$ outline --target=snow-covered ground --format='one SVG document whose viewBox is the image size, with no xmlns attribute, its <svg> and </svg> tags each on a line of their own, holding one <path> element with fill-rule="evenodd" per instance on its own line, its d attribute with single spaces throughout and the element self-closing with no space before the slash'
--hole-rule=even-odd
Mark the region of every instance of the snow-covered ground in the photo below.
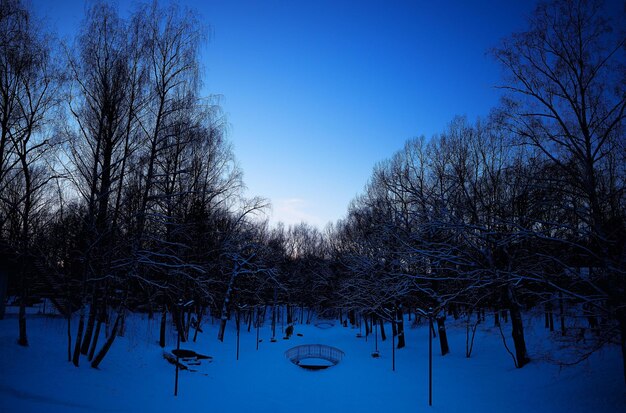
<svg viewBox="0 0 626 413">
<path fill-rule="evenodd" d="M 206 325 L 197 342 L 184 346 L 214 357 L 213 361 L 197 367 L 198 372 L 180 371 L 179 396 L 174 398 L 174 367 L 163 359 L 162 350 L 158 345 L 158 320 L 148 321 L 146 315 L 135 315 L 128 320 L 126 335 L 117 339 L 98 371 L 92 369 L 84 358 L 79 369 L 67 362 L 66 324 L 63 319 L 31 315 L 28 321 L 30 346 L 24 349 L 16 344 L 17 320 L 12 314 L 0 323 L 0 412 L 300 412 L 385 412 L 389 411 L 442 412 L 626 412 L 626 394 L 618 347 L 608 347 L 592 356 L 588 361 L 573 367 L 562 368 L 545 361 L 553 346 L 538 318 L 527 318 L 526 331 L 529 350 L 533 361 L 522 369 L 515 369 L 492 319 L 486 321 L 477 332 L 472 358 L 465 358 L 465 328 L 462 322 L 449 322 L 448 331 L 451 353 L 441 358 L 437 341 L 433 341 L 434 359 L 433 407 L 428 407 L 428 335 L 426 326 L 411 327 L 407 322 L 407 347 L 396 352 L 396 372 L 391 370 L 391 340 L 379 342 L 381 358 L 371 358 L 375 340 L 355 337 L 359 330 L 338 326 L 324 329 L 309 325 L 297 325 L 292 338 L 271 343 L 269 325 L 262 329 L 260 348 L 255 350 L 256 332 L 242 329 L 240 360 L 236 361 L 235 330 L 230 324 L 223 344 L 216 340 L 217 325 Z M 345 355 L 341 363 L 325 370 L 310 371 L 299 368 L 286 359 L 284 352 L 293 346 L 311 343 L 327 344 L 343 350 Z M 175 344 L 175 334 L 169 326 L 168 344 Z M 504 329 L 511 346 L 509 326 Z"/>
</svg>

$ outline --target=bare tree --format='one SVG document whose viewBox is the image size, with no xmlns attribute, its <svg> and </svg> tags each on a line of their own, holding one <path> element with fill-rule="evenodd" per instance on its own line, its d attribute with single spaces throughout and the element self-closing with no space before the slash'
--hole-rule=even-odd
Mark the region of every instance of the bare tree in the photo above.
<svg viewBox="0 0 626 413">
<path fill-rule="evenodd" d="M 626 268 L 624 264 L 626 232 L 624 198 L 624 128 L 626 117 L 626 91 L 623 67 L 626 49 L 626 37 L 622 29 L 625 24 L 623 16 L 611 16 L 617 20 L 613 23 L 601 1 L 558 0 L 538 7 L 531 19 L 529 31 L 516 34 L 505 41 L 494 53 L 510 75 L 504 89 L 511 93 L 506 110 L 511 127 L 527 144 L 538 148 L 547 159 L 553 171 L 565 178 L 561 188 L 555 188 L 567 202 L 560 204 L 562 210 L 571 212 L 569 222 L 551 223 L 552 234 L 544 232 L 540 235 L 563 247 L 571 256 L 553 255 L 553 265 L 563 273 L 572 267 L 593 268 L 592 276 L 561 282 L 552 274 L 537 277 L 553 288 L 573 298 L 582 299 L 606 317 L 616 320 L 619 325 L 626 380 Z"/>
<path fill-rule="evenodd" d="M 113 257 L 113 238 L 116 232 L 116 219 L 119 209 L 120 193 L 127 170 L 127 164 L 130 153 L 136 145 L 132 143 L 137 125 L 137 116 L 142 104 L 142 86 L 144 74 L 142 63 L 142 51 L 145 42 L 140 33 L 143 27 L 137 27 L 138 21 L 129 24 L 118 16 L 117 11 L 108 4 L 97 2 L 90 6 L 74 52 L 68 52 L 68 59 L 72 82 L 67 94 L 68 105 L 77 129 L 68 131 L 71 137 L 68 154 L 72 162 L 70 175 L 77 191 L 88 207 L 83 218 L 84 238 L 82 265 L 82 306 L 73 359 L 74 364 L 78 365 L 80 353 L 87 355 L 91 342 L 98 309 L 96 302 L 103 284 L 100 280 L 109 280 L 111 276 L 111 261 Z M 91 293 L 91 304 L 85 331 L 85 305 Z"/>
<path fill-rule="evenodd" d="M 28 9 L 18 1 L 1 1 L 0 8 L 0 41 L 2 50 L 0 60 L 0 198 L 13 221 L 18 250 L 21 257 L 20 278 L 19 345 L 27 345 L 25 308 L 28 297 L 28 279 L 30 268 L 34 227 L 33 219 L 41 206 L 42 190 L 50 180 L 51 172 L 42 160 L 52 147 L 46 127 L 57 102 L 55 95 L 59 84 L 59 79 L 53 64 L 49 40 L 37 29 Z"/>
</svg>

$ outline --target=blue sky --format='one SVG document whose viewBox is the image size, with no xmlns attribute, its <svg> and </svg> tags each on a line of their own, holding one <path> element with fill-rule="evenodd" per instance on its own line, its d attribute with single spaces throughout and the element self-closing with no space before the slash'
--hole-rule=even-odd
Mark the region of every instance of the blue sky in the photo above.
<svg viewBox="0 0 626 413">
<path fill-rule="evenodd" d="M 344 216 L 350 200 L 363 190 L 375 163 L 391 156 L 409 138 L 422 135 L 428 137 L 441 131 L 454 115 L 465 115 L 471 119 L 485 115 L 498 103 L 499 93 L 495 88 L 501 78 L 500 67 L 485 52 L 512 32 L 524 29 L 526 16 L 533 10 L 534 1 L 339 1 L 245 1 L 241 0 L 195 1 L 184 0 L 180 4 L 196 9 L 202 22 L 210 27 L 210 41 L 203 47 L 204 93 L 218 95 L 229 122 L 229 134 L 250 195 L 264 196 L 272 201 L 272 222 L 296 223 L 303 220 L 321 227 Z M 82 17 L 84 6 L 82 1 L 49 2 L 34 0 L 35 10 L 55 27 L 61 36 L 72 35 Z"/>
</svg>

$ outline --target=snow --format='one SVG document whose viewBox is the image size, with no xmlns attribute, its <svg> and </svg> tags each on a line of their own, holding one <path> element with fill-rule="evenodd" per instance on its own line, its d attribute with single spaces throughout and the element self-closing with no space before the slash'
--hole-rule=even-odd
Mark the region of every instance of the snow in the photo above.
<svg viewBox="0 0 626 413">
<path fill-rule="evenodd" d="M 293 364 L 296 364 L 302 367 L 330 367 L 335 365 L 334 363 L 325 359 L 312 357 L 302 358 L 299 362 Z"/>
<path fill-rule="evenodd" d="M 333 366 L 334 364 L 332 362 L 322 358 L 311 357 L 307 357 L 300 360 L 298 364 L 301 365 L 308 365 L 327 366 Z"/>
<path fill-rule="evenodd" d="M 491 320 L 479 325 L 472 358 L 465 358 L 465 325 L 461 321 L 448 323 L 448 336 L 452 353 L 442 357 L 438 353 L 438 341 L 434 340 L 433 381 L 433 407 L 428 408 L 428 335 L 426 326 L 411 327 L 408 321 L 406 327 L 407 347 L 396 351 L 396 372 L 391 370 L 391 340 L 379 341 L 380 359 L 370 357 L 375 345 L 373 338 L 355 338 L 359 330 L 338 325 L 328 329 L 296 324 L 295 332 L 304 336 L 270 343 L 271 329 L 269 323 L 261 330 L 260 349 L 255 351 L 256 331 L 241 330 L 241 357 L 237 362 L 234 323 L 230 321 L 223 344 L 216 339 L 218 323 L 204 326 L 197 343 L 182 344 L 180 348 L 188 348 L 213 357 L 212 362 L 202 361 L 196 372 L 180 371 L 179 396 L 174 398 L 174 366 L 164 360 L 158 342 L 158 320 L 135 314 L 128 319 L 125 337 L 118 337 L 99 370 L 92 369 L 83 357 L 79 369 L 67 362 L 66 321 L 59 318 L 31 315 L 28 320 L 30 346 L 24 349 L 16 344 L 17 320 L 13 314 L 0 322 L 0 412 L 139 412 L 224 411 L 285 412 L 356 411 L 365 412 L 407 411 L 456 412 L 626 412 L 626 396 L 621 367 L 621 357 L 617 346 L 606 347 L 581 364 L 563 369 L 546 360 L 558 352 L 538 318 L 526 317 L 525 331 L 532 362 L 522 369 L 515 369 Z M 296 345 L 311 343 L 328 344 L 346 352 L 342 362 L 331 368 L 311 372 L 296 366 L 285 357 L 285 351 Z M 168 345 L 175 344 L 175 332 L 168 322 Z M 510 325 L 505 325 L 504 331 L 510 341 Z"/>
</svg>

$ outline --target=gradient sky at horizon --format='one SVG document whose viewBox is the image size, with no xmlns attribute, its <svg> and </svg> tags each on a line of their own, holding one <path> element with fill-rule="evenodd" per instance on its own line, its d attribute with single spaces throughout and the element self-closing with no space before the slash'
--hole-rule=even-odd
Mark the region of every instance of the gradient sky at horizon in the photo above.
<svg viewBox="0 0 626 413">
<path fill-rule="evenodd" d="M 534 7 L 535 1 L 480 0 L 476 1 L 338 1 L 277 1 L 202 1 L 180 0 L 179 4 L 197 10 L 200 20 L 209 27 L 210 40 L 202 48 L 203 94 L 218 95 L 229 124 L 229 137 L 244 175 L 248 196 L 261 195 L 273 202 L 271 221 L 291 224 L 304 221 L 322 228 L 326 223 L 344 217 L 350 200 L 363 190 L 376 163 L 388 158 L 410 138 L 422 135 L 429 137 L 443 130 L 454 115 L 465 115 L 471 120 L 488 114 L 490 109 L 497 105 L 500 94 L 495 87 L 501 80 L 500 67 L 486 52 L 507 35 L 526 28 L 526 19 Z M 61 38 L 72 37 L 83 17 L 85 6 L 82 0 L 54 1 L 32 0 L 35 12 L 46 20 Z M 117 7 L 123 12 L 127 5 L 121 0 Z"/>
</svg>

